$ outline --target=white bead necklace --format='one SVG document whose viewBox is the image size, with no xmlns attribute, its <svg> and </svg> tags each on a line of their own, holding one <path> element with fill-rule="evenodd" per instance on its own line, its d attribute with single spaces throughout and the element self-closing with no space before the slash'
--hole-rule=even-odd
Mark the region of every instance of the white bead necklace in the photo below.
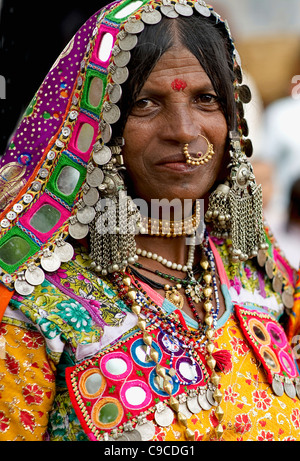
<svg viewBox="0 0 300 461">
<path fill-rule="evenodd" d="M 168 260 L 162 256 L 161 256 L 156 253 L 149 252 L 145 250 L 138 248 L 136 252 L 138 256 L 142 256 L 156 261 L 168 268 L 179 271 L 186 272 L 192 271 L 194 260 L 196 241 L 196 237 L 195 235 L 189 239 L 191 240 L 189 247 L 188 257 L 186 265 L 179 264 Z"/>
</svg>

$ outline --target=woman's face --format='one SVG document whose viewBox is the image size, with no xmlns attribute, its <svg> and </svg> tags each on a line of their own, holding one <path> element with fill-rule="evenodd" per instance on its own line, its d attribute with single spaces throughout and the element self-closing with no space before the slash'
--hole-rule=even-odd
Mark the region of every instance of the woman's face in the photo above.
<svg viewBox="0 0 300 461">
<path fill-rule="evenodd" d="M 224 164 L 225 150 L 227 135 L 227 124 L 211 82 L 196 58 L 183 46 L 174 46 L 162 56 L 145 83 L 129 116 L 123 134 L 125 141 L 123 152 L 129 180 L 129 192 L 136 198 L 141 198 L 149 202 L 152 199 L 191 199 L 204 198 L 214 184 Z M 200 134 L 206 137 L 214 147 L 215 155 L 206 165 L 191 166 L 186 163 L 183 151 L 184 144 L 188 143 L 189 154 L 194 155 L 199 151 L 206 153 L 207 144 Z"/>
</svg>

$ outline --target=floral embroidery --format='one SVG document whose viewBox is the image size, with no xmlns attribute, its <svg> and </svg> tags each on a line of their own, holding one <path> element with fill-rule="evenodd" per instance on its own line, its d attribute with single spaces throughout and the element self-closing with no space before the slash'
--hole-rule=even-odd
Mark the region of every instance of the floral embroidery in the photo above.
<svg viewBox="0 0 300 461">
<path fill-rule="evenodd" d="M 3 411 L 0 411 L 0 433 L 4 433 L 7 432 L 10 426 L 10 419 L 7 417 L 5 415 Z"/>
<path fill-rule="evenodd" d="M 225 388 L 224 396 L 224 400 L 227 402 L 232 402 L 230 403 L 235 404 L 237 399 L 239 395 L 237 392 L 235 392 L 232 386 L 229 386 L 226 390 Z"/>
<path fill-rule="evenodd" d="M 300 410 L 298 408 L 294 408 L 292 412 L 291 419 L 294 427 L 298 430 L 300 429 Z"/>
<path fill-rule="evenodd" d="M 272 431 L 267 431 L 263 430 L 259 433 L 257 440 L 260 441 L 274 441 L 274 433 L 270 432 Z"/>
<path fill-rule="evenodd" d="M 32 331 L 6 324 L 2 324 L 1 328 L 2 334 L 5 330 L 6 348 L 6 359 L 0 361 L 0 387 L 1 391 L 0 406 L 0 441 L 11 441 L 15 440 L 42 441 L 48 424 L 48 413 L 53 403 L 55 387 L 54 383 L 55 377 L 47 360 L 43 337 L 36 331 Z"/>
<path fill-rule="evenodd" d="M 44 394 L 43 390 L 36 384 L 28 384 L 27 386 L 23 388 L 23 394 L 25 402 L 29 405 L 39 405 L 41 404 L 43 400 Z"/>
<path fill-rule="evenodd" d="M 249 348 L 245 341 L 242 339 L 234 337 L 235 338 L 232 338 L 230 342 L 235 352 L 240 356 L 244 356 L 249 350 Z"/>
<path fill-rule="evenodd" d="M 268 393 L 264 390 L 261 391 L 259 390 L 253 392 L 253 401 L 255 405 L 255 406 L 258 410 L 262 410 L 264 411 L 268 410 L 271 405 L 272 405 L 272 401 Z"/>
<path fill-rule="evenodd" d="M 252 427 L 252 424 L 250 419 L 248 415 L 246 414 L 238 414 L 235 419 L 235 428 L 236 432 L 243 434 L 244 434 L 249 431 Z"/>
<path fill-rule="evenodd" d="M 39 349 L 44 343 L 43 337 L 39 334 L 31 331 L 26 331 L 22 339 L 22 342 L 24 342 L 28 349 Z"/>
<path fill-rule="evenodd" d="M 58 304 L 56 308 L 60 311 L 59 316 L 60 314 L 63 319 L 67 319 L 70 324 L 74 326 L 75 329 L 79 331 L 83 329 L 83 330 L 87 332 L 91 331 L 91 318 L 85 308 L 78 303 L 79 302 L 68 300 L 70 301 L 64 301 Z"/>
</svg>

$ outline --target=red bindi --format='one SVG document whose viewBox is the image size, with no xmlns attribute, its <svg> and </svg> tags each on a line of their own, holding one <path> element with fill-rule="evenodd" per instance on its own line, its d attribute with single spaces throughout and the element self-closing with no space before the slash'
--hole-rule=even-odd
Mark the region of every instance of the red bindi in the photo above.
<svg viewBox="0 0 300 461">
<path fill-rule="evenodd" d="M 179 79 L 175 79 L 172 83 L 171 86 L 174 91 L 178 91 L 182 90 L 182 91 L 187 87 L 187 83 L 183 80 Z"/>
</svg>

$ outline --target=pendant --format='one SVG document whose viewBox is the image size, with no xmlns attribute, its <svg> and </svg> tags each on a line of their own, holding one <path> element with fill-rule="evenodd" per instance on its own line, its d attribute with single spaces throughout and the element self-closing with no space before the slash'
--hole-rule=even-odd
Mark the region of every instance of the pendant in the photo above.
<svg viewBox="0 0 300 461">
<path fill-rule="evenodd" d="M 293 399 L 296 397 L 296 391 L 295 386 L 294 386 L 292 381 L 287 377 L 285 377 L 284 380 L 284 390 L 287 396 Z"/>
<path fill-rule="evenodd" d="M 207 399 L 209 403 L 213 406 L 217 406 L 217 402 L 215 401 L 214 396 L 213 396 L 216 389 L 210 382 L 208 385 L 208 388 L 206 392 Z"/>
<path fill-rule="evenodd" d="M 179 406 L 179 412 L 182 413 L 188 420 L 192 415 L 193 414 L 189 409 L 187 403 L 187 395 L 183 394 L 182 394 L 178 396 Z"/>
<path fill-rule="evenodd" d="M 273 378 L 272 385 L 273 392 L 274 392 L 276 396 L 281 397 L 284 393 L 284 388 L 279 375 L 275 374 Z"/>
<path fill-rule="evenodd" d="M 212 406 L 208 401 L 206 395 L 206 389 L 205 387 L 201 387 L 199 391 L 198 398 L 198 402 L 202 409 L 208 411 L 206 410 L 210 410 Z"/>
<path fill-rule="evenodd" d="M 15 282 L 14 287 L 17 293 L 23 296 L 28 296 L 32 294 L 34 290 L 34 287 L 29 284 L 22 278 L 18 278 Z"/>
<path fill-rule="evenodd" d="M 133 430 L 125 431 L 124 434 L 127 437 L 128 441 L 132 441 L 136 442 L 138 441 L 142 441 L 142 439 L 141 434 L 135 429 L 131 429 Z"/>
<path fill-rule="evenodd" d="M 295 384 L 296 394 L 299 400 L 300 400 L 300 377 L 296 377 L 295 380 Z"/>
<path fill-rule="evenodd" d="M 161 402 L 159 402 L 156 406 L 156 411 L 154 415 L 155 420 L 157 424 L 161 427 L 167 427 L 171 425 L 173 421 L 174 417 L 174 414 L 172 410 Z"/>
<path fill-rule="evenodd" d="M 164 287 L 165 291 L 165 295 L 166 299 L 170 301 L 176 308 L 182 309 L 184 304 L 184 300 L 183 297 L 178 290 L 179 286 L 178 285 L 175 287 L 171 287 L 168 285 L 167 285 Z"/>
<path fill-rule="evenodd" d="M 189 410 L 192 414 L 196 414 L 200 413 L 202 409 L 198 402 L 197 394 L 195 390 L 193 389 L 191 389 L 187 398 L 187 406 Z"/>
<path fill-rule="evenodd" d="M 45 250 L 43 255 L 41 259 L 41 265 L 44 270 L 51 273 L 54 272 L 60 268 L 61 262 L 58 256 L 51 252 L 47 250 Z"/>
<path fill-rule="evenodd" d="M 193 302 L 197 304 L 200 303 L 202 296 L 202 292 L 203 288 L 198 282 L 195 286 L 191 285 L 189 285 L 186 287 L 185 292 L 188 296 L 190 296 Z"/>
<path fill-rule="evenodd" d="M 137 417 L 137 424 L 135 429 L 140 433 L 141 439 L 143 441 L 150 441 L 154 438 L 155 434 L 155 426 L 152 421 L 148 421 L 145 416 L 142 415 Z"/>
<path fill-rule="evenodd" d="M 57 246 L 55 247 L 54 254 L 58 256 L 61 262 L 68 262 L 73 258 L 74 254 L 74 250 L 71 244 L 68 243 L 64 241 L 60 242 L 57 242 Z"/>
<path fill-rule="evenodd" d="M 29 265 L 28 268 L 25 273 L 25 278 L 28 283 L 33 286 L 37 286 L 41 285 L 44 281 L 45 279 L 45 275 L 42 269 L 38 267 L 33 265 Z"/>
</svg>

